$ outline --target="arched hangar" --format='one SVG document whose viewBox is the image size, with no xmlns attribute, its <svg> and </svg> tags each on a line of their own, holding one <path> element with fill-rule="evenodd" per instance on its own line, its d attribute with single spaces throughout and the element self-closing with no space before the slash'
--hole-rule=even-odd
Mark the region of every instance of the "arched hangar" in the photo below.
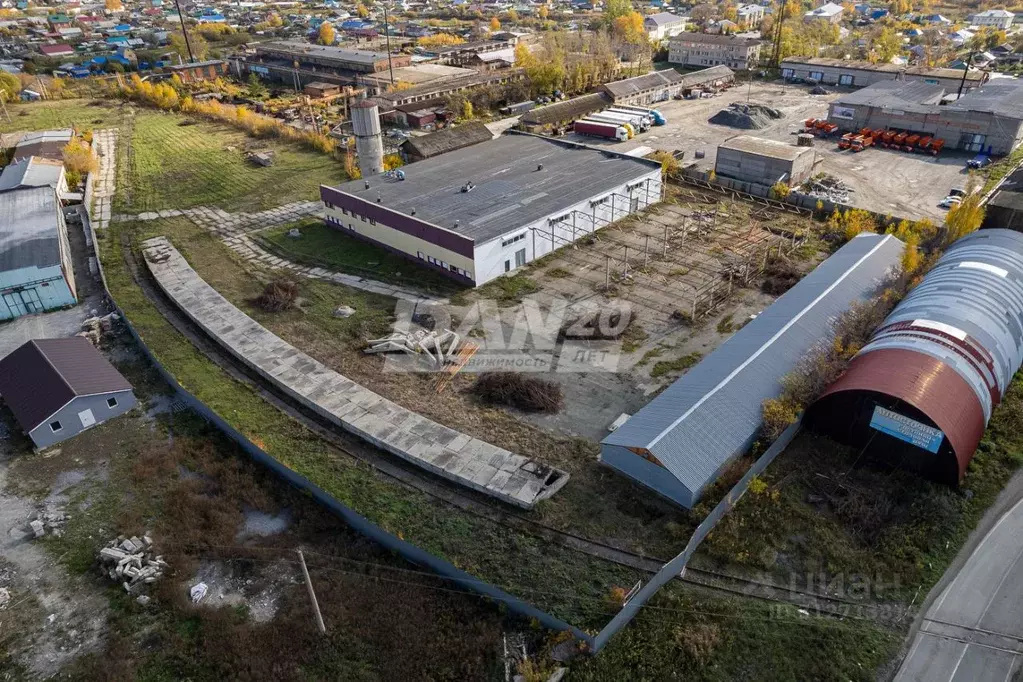
<svg viewBox="0 0 1023 682">
<path fill-rule="evenodd" d="M 867 456 L 917 471 L 931 478 L 955 486 L 961 481 L 981 439 L 994 408 L 999 403 L 1023 360 L 1023 234 L 1011 230 L 991 229 L 973 233 L 955 242 L 916 288 L 903 299 L 855 357 L 843 375 L 805 412 L 804 425 L 844 443 L 866 450 Z"/>
</svg>

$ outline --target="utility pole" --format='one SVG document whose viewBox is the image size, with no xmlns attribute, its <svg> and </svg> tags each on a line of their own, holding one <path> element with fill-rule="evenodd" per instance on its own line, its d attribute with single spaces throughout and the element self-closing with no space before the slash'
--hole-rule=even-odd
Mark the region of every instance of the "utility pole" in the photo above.
<svg viewBox="0 0 1023 682">
<path fill-rule="evenodd" d="M 775 66 L 780 66 L 781 52 L 782 26 L 786 17 L 786 0 L 781 0 L 775 40 L 773 60 Z"/>
<path fill-rule="evenodd" d="M 973 62 L 976 53 L 976 49 L 972 49 L 964 67 L 963 74 L 957 94 L 957 99 L 962 96 L 963 91 L 970 66 Z"/>
<path fill-rule="evenodd" d="M 318 628 L 321 634 L 326 634 L 325 625 L 319 608 L 318 603 L 306 564 L 303 553 L 301 549 L 296 549 L 300 562 L 304 578 L 313 607 Z"/>
<path fill-rule="evenodd" d="M 196 62 L 186 27 L 183 13 L 180 6 L 179 0 L 174 0 L 176 9 L 178 13 L 184 39 L 186 44 L 186 48 L 189 54 L 190 63 L 194 63 Z"/>
<path fill-rule="evenodd" d="M 389 22 L 386 2 L 383 6 L 385 24 L 384 28 L 385 34 L 385 40 L 387 52 L 389 73 L 390 75 L 390 82 L 393 88 L 395 82 L 394 79 L 391 52 L 391 48 L 389 38 Z"/>
</svg>

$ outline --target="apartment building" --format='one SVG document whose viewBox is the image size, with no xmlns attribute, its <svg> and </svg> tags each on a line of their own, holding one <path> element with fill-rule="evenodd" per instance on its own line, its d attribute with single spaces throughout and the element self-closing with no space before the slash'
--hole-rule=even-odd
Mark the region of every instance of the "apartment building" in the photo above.
<svg viewBox="0 0 1023 682">
<path fill-rule="evenodd" d="M 701 67 L 724 65 L 734 70 L 749 70 L 756 67 L 760 60 L 761 44 L 759 40 L 734 36 L 691 33 L 685 33 L 671 39 L 669 43 L 669 63 L 686 66 Z"/>
</svg>

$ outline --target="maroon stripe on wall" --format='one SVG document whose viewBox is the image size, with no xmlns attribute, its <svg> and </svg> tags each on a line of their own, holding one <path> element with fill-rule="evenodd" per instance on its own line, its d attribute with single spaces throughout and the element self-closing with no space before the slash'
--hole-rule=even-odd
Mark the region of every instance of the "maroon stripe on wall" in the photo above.
<svg viewBox="0 0 1023 682">
<path fill-rule="evenodd" d="M 385 208 L 381 205 L 366 201 L 331 187 L 321 185 L 321 200 L 339 208 L 344 208 L 377 221 L 390 228 L 426 241 L 470 259 L 474 259 L 474 241 L 470 238 L 447 231 L 428 224 L 406 215 Z"/>
<path fill-rule="evenodd" d="M 474 287 L 475 283 L 472 279 L 424 260 L 359 233 L 354 230 L 343 229 L 338 225 L 328 220 L 324 220 L 326 226 L 347 236 L 383 249 L 421 267 L 432 269 L 463 285 Z"/>
</svg>

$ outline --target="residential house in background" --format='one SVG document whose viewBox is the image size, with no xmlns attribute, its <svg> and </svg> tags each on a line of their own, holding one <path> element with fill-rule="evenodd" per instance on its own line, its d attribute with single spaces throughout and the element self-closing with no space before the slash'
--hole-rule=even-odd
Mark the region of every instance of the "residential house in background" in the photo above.
<svg viewBox="0 0 1023 682">
<path fill-rule="evenodd" d="M 86 338 L 77 336 L 63 339 L 34 339 L 19 347 L 0 361 L 0 395 L 21 426 L 39 449 L 58 443 L 130 410 L 137 402 L 130 384 Z"/>
<path fill-rule="evenodd" d="M 669 63 L 687 66 L 707 66 L 724 65 L 736 70 L 748 70 L 756 67 L 760 60 L 761 42 L 755 39 L 734 36 L 691 33 L 684 33 L 672 39 L 669 43 Z"/>
<path fill-rule="evenodd" d="M 971 24 L 980 27 L 985 26 L 1003 30 L 1007 30 L 1011 27 L 1015 17 L 1015 14 L 1004 9 L 992 9 L 972 15 L 970 19 Z"/>
<path fill-rule="evenodd" d="M 687 24 L 687 18 L 666 12 L 662 12 L 644 17 L 644 27 L 647 32 L 649 39 L 654 42 L 659 42 L 663 40 L 677 35 L 685 31 Z"/>
<path fill-rule="evenodd" d="M 809 22 L 821 20 L 836 24 L 841 21 L 844 10 L 843 6 L 830 2 L 826 3 L 804 14 L 804 22 Z"/>
<path fill-rule="evenodd" d="M 738 23 L 747 27 L 758 27 L 763 20 L 765 15 L 765 9 L 762 5 L 754 4 L 746 4 L 737 8 L 737 19 Z"/>
</svg>

